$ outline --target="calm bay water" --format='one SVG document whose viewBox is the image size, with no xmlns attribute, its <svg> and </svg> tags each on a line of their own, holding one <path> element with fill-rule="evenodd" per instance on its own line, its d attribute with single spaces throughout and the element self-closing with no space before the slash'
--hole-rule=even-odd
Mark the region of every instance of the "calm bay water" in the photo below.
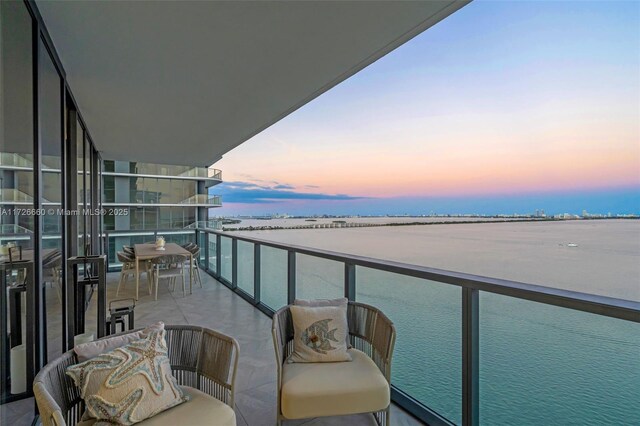
<svg viewBox="0 0 640 426">
<path fill-rule="evenodd" d="M 482 424 L 493 425 L 584 425 L 640 425 L 640 327 L 632 323 L 482 292 L 480 302 L 480 410 Z M 607 220 L 534 223 L 466 224 L 371 228 L 260 231 L 249 234 L 259 238 L 452 270 L 640 301 L 640 220 Z M 398 333 L 393 369 L 393 382 L 398 387 L 451 420 L 460 423 L 461 403 L 461 291 L 458 287 L 357 267 L 357 300 L 378 306 L 395 322 Z M 298 296 L 303 298 L 340 297 L 343 291 L 343 265 L 335 262 L 298 255 Z M 262 286 L 263 300 L 274 309 L 286 304 L 286 253 L 273 249 L 263 249 Z M 241 285 L 249 279 L 251 266 L 239 261 Z M 248 257 L 251 245 L 238 249 Z"/>
</svg>

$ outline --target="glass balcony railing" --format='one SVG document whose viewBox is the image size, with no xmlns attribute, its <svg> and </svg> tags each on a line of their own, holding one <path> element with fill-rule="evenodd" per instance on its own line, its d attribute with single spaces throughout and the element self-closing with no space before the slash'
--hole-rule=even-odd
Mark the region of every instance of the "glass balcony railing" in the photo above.
<svg viewBox="0 0 640 426">
<path fill-rule="evenodd" d="M 33 204 L 33 197 L 17 189 L 9 188 L 0 188 L 0 204 L 26 204 L 30 205 Z"/>
<path fill-rule="evenodd" d="M 429 424 L 462 425 L 497 424 L 640 424 L 640 414 L 636 402 L 640 387 L 640 303 L 375 259 L 273 242 L 206 228 L 177 230 L 116 231 L 103 234 L 105 247 L 111 269 L 117 267 L 115 252 L 125 245 L 154 241 L 158 235 L 178 244 L 197 242 L 202 248 L 199 261 L 203 269 L 268 315 L 297 298 L 334 298 L 343 296 L 378 307 L 395 323 L 397 333 L 392 372 L 392 397 L 394 402 Z"/>
<path fill-rule="evenodd" d="M 105 161 L 103 175 L 123 175 L 156 176 L 166 178 L 192 178 L 202 180 L 222 181 L 222 171 L 211 167 L 194 167 L 170 165 L 141 163 L 131 163 L 127 169 L 120 169 L 115 167 L 112 161 Z"/>
<path fill-rule="evenodd" d="M 16 153 L 0 152 L 0 168 L 16 168 L 33 169 L 33 163 L 31 154 L 20 154 Z"/>
<path fill-rule="evenodd" d="M 207 167 L 194 167 L 180 174 L 179 176 L 186 177 L 193 177 L 198 178 L 218 180 L 222 180 L 222 171 L 211 167 L 205 168 Z"/>
<path fill-rule="evenodd" d="M 222 230 L 222 221 L 220 220 L 209 220 L 205 221 L 197 221 L 191 224 L 186 227 L 188 229 L 197 229 L 218 230 Z"/>
<path fill-rule="evenodd" d="M 26 228 L 16 224 L 0 224 L 0 234 L 30 234 L 33 232 L 32 231 Z"/>
<path fill-rule="evenodd" d="M 136 205 L 153 206 L 155 205 L 176 206 L 188 205 L 192 206 L 219 207 L 223 204 L 220 196 L 211 196 L 207 194 L 198 194 L 179 201 L 171 194 L 167 194 L 156 191 L 140 190 L 130 191 L 130 196 L 128 201 L 114 201 L 111 199 L 103 203 L 103 205 L 110 206 L 123 206 Z"/>
<path fill-rule="evenodd" d="M 396 324 L 397 336 L 392 372 L 392 397 L 395 402 L 428 424 L 497 424 L 640 424 L 640 411 L 637 405 L 640 382 L 640 303 L 381 260 L 267 241 L 225 232 L 200 229 L 201 240 L 206 242 L 202 268 L 268 315 L 297 298 L 333 298 L 343 296 L 379 307 Z"/>
<path fill-rule="evenodd" d="M 181 201 L 179 204 L 202 205 L 210 207 L 218 207 L 222 205 L 222 201 L 220 196 L 210 196 L 206 194 L 198 194 Z"/>
</svg>

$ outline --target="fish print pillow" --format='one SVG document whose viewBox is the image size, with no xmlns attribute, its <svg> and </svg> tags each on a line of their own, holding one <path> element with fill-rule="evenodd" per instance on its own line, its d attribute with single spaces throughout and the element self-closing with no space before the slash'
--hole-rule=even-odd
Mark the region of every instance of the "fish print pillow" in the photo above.
<svg viewBox="0 0 640 426">
<path fill-rule="evenodd" d="M 287 362 L 294 363 L 334 362 L 347 361 L 353 360 L 347 350 L 348 323 L 347 318 L 347 306 L 332 306 L 310 307 L 292 305 L 290 309 L 294 330 L 294 340 L 293 351 Z"/>
<path fill-rule="evenodd" d="M 178 385 L 171 372 L 164 330 L 151 332 L 146 338 L 135 341 L 81 363 L 68 367 L 66 372 L 80 389 L 80 394 L 85 403 L 88 416 L 99 420 L 94 425 L 131 425 L 142 421 L 185 401 L 189 398 Z"/>
</svg>

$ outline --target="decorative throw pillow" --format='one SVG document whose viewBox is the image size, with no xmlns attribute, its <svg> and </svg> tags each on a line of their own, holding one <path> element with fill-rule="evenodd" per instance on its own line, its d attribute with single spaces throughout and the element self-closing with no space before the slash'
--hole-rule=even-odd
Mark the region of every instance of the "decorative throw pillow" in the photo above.
<svg viewBox="0 0 640 426">
<path fill-rule="evenodd" d="M 315 299 L 311 300 L 301 299 L 295 299 L 293 304 L 299 306 L 315 307 L 332 306 L 348 306 L 348 299 L 345 297 L 341 298 L 331 299 Z M 350 349 L 353 347 L 350 342 L 349 334 L 347 330 L 346 339 L 347 348 Z"/>
<path fill-rule="evenodd" d="M 287 362 L 328 362 L 351 361 L 351 357 L 347 351 L 346 336 L 348 335 L 347 306 L 306 307 L 293 305 L 290 309 L 294 328 L 294 350 Z"/>
<path fill-rule="evenodd" d="M 146 338 L 151 332 L 164 330 L 164 323 L 160 321 L 146 327 L 145 329 L 135 332 L 98 340 L 77 345 L 73 349 L 79 362 L 83 362 L 101 354 L 125 345 L 134 341 Z"/>
<path fill-rule="evenodd" d="M 332 306 L 337 306 L 348 305 L 348 299 L 345 297 L 341 298 L 331 299 L 317 299 L 311 300 L 299 299 L 295 299 L 293 304 L 299 306 L 315 307 Z"/>
<path fill-rule="evenodd" d="M 130 425 L 139 422 L 187 400 L 188 396 L 181 390 L 171 372 L 164 330 L 151 332 L 148 337 L 130 343 L 76 365 L 70 366 L 66 371 L 80 389 L 80 393 L 85 402 L 89 414 L 99 420 L 94 425 L 110 424 Z"/>
</svg>

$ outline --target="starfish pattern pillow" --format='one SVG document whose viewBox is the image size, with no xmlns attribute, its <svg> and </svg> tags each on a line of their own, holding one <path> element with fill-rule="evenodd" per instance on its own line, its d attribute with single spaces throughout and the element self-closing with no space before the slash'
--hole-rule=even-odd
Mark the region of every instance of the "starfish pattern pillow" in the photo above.
<svg viewBox="0 0 640 426">
<path fill-rule="evenodd" d="M 187 396 L 178 385 L 171 372 L 164 330 L 152 332 L 144 339 L 138 340 L 76 365 L 70 366 L 66 372 L 80 389 L 80 393 L 91 417 L 98 419 L 95 426 L 108 424 L 129 425 L 140 422 L 187 400 Z"/>
<path fill-rule="evenodd" d="M 336 362 L 353 360 L 348 352 L 347 341 L 348 332 L 347 305 L 338 306 L 320 306 L 316 307 L 291 305 L 290 309 L 294 330 L 294 338 L 293 351 L 288 360 L 289 363 Z"/>
</svg>

